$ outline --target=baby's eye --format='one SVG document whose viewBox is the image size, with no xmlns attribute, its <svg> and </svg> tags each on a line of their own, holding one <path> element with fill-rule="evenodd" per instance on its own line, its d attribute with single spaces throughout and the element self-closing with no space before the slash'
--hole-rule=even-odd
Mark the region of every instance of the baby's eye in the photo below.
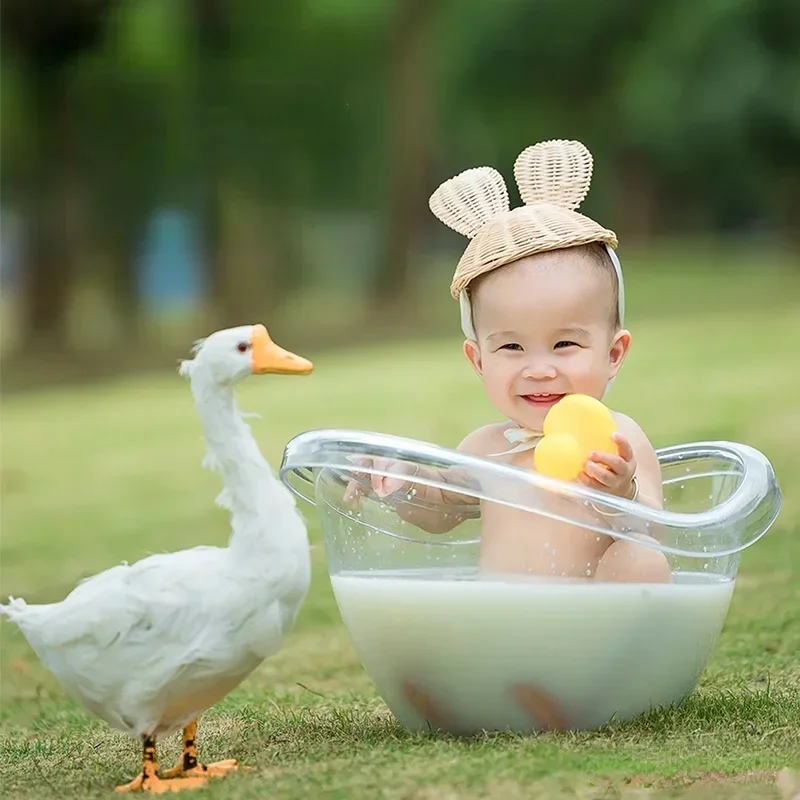
<svg viewBox="0 0 800 800">
<path fill-rule="evenodd" d="M 520 351 L 522 350 L 522 346 L 517 343 L 508 343 L 500 346 L 499 350 L 503 350 Z"/>
<path fill-rule="evenodd" d="M 578 346 L 575 342 L 569 341 L 560 341 L 556 343 L 555 347 L 556 349 L 574 346 Z"/>
</svg>

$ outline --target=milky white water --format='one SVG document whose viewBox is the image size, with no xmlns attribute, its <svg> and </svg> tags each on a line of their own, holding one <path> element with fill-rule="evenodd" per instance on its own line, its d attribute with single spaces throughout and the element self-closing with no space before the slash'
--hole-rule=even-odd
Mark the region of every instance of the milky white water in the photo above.
<svg viewBox="0 0 800 800">
<path fill-rule="evenodd" d="M 409 571 L 342 573 L 332 576 L 332 585 L 341 613 L 363 665 L 389 707 L 402 724 L 411 729 L 428 729 L 428 723 L 405 698 L 404 682 L 423 690 L 450 719 L 444 727 L 459 733 L 496 729 L 529 731 L 543 726 L 541 713 L 537 720 L 522 709 L 511 693 L 514 685 L 531 685 L 551 699 L 569 728 L 595 728 L 612 719 L 626 719 L 655 706 L 680 701 L 694 688 L 724 622 L 734 586 L 733 581 L 707 574 L 679 574 L 672 584 L 595 583 L 591 581 L 497 580 L 476 576 L 475 572 Z"/>
</svg>

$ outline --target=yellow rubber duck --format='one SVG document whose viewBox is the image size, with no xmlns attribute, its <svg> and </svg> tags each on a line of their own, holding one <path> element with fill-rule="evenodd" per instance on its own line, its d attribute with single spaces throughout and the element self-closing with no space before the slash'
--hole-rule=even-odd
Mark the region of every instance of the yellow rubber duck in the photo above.
<svg viewBox="0 0 800 800">
<path fill-rule="evenodd" d="M 565 481 L 573 481 L 579 476 L 588 457 L 592 451 L 618 453 L 617 446 L 611 437 L 616 430 L 616 425 L 610 410 L 600 401 L 590 396 L 581 394 L 570 394 L 563 398 L 550 409 L 544 420 L 543 435 L 534 452 L 534 465 L 539 473 Z"/>
</svg>

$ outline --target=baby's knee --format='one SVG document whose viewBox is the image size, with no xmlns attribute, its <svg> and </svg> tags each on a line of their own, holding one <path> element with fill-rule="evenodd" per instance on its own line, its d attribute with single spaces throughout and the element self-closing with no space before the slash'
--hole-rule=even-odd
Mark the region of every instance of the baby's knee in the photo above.
<svg viewBox="0 0 800 800">
<path fill-rule="evenodd" d="M 665 555 L 658 550 L 641 544 L 627 541 L 617 541 L 608 548 L 600 560 L 595 573 L 595 581 L 661 583 L 671 582 L 672 575 L 669 563 Z"/>
</svg>

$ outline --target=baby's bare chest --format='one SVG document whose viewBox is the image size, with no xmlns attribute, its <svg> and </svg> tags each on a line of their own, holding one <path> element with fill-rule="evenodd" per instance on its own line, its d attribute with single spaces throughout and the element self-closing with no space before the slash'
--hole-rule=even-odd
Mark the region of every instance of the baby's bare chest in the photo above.
<svg viewBox="0 0 800 800">
<path fill-rule="evenodd" d="M 579 523 L 588 513 L 582 503 L 567 498 L 563 498 L 532 486 L 526 500 L 533 510 L 524 510 L 499 503 L 485 502 L 481 503 L 481 527 L 482 531 L 481 562 L 483 570 L 557 576 L 581 577 L 593 574 L 597 563 L 612 541 L 607 537 L 588 529 Z M 493 456 L 492 460 L 527 471 L 535 472 L 532 449 L 520 452 Z"/>
<path fill-rule="evenodd" d="M 541 575 L 576 577 L 592 575 L 600 558 L 611 543 L 611 539 L 575 523 L 553 518 L 546 514 L 551 510 L 543 506 L 541 514 L 489 502 L 483 502 L 481 512 L 481 565 L 483 570 Z"/>
</svg>

